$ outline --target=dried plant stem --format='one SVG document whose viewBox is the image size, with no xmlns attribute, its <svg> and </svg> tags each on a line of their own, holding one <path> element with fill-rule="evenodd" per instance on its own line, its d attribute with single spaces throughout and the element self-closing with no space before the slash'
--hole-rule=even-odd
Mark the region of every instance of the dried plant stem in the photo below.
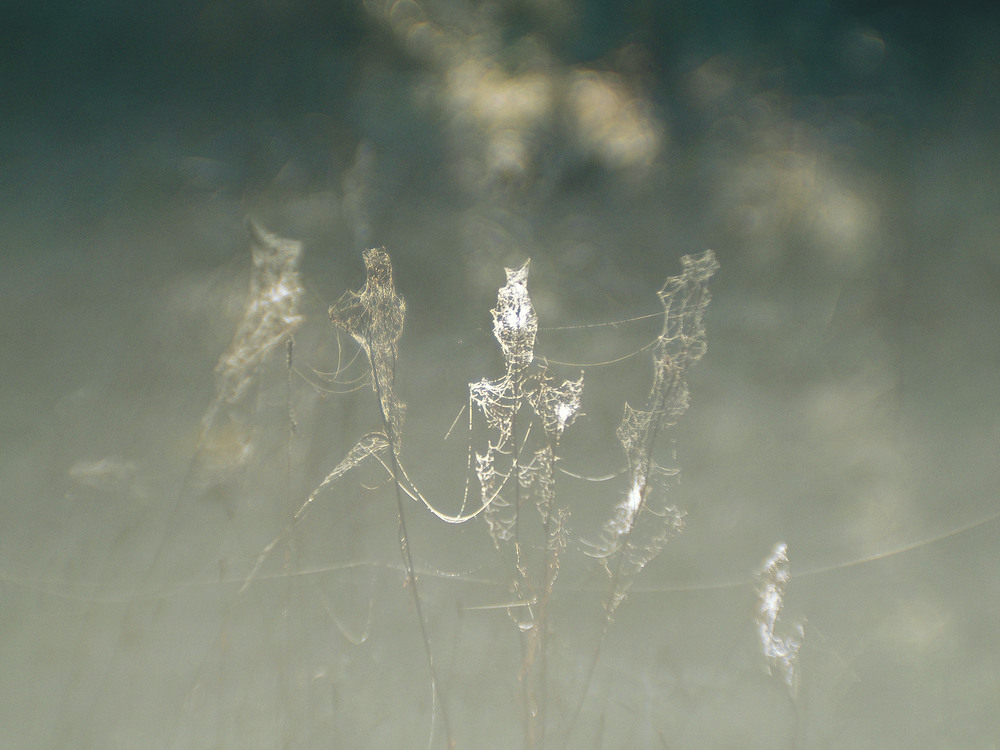
<svg viewBox="0 0 1000 750">
<path fill-rule="evenodd" d="M 400 549 L 406 575 L 406 585 L 410 590 L 421 633 L 431 679 L 432 699 L 439 708 L 448 748 L 454 748 L 455 744 L 447 711 L 442 695 L 433 656 L 433 652 L 428 632 L 427 621 L 423 611 L 405 522 L 403 494 L 399 478 L 398 446 L 393 443 L 390 447 L 390 464 L 396 500 Z M 375 378 L 375 387 L 380 407 L 380 413 L 386 434 L 390 434 L 389 419 L 381 405 L 383 401 L 378 378 Z"/>
</svg>

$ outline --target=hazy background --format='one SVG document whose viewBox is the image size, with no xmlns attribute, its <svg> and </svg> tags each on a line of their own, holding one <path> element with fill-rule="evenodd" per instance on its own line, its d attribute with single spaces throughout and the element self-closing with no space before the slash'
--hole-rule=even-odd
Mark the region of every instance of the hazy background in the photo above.
<svg viewBox="0 0 1000 750">
<path fill-rule="evenodd" d="M 652 371 L 645 347 L 659 332 L 656 319 L 586 329 L 659 311 L 655 293 L 685 255 L 713 247 L 723 267 L 711 284 L 707 356 L 690 374 L 692 407 L 670 439 L 683 478 L 672 491 L 688 527 L 640 576 L 610 630 L 576 732 L 567 730 L 601 626 L 606 577 L 580 550 L 619 499 L 620 485 L 559 480 L 573 535 L 552 602 L 548 745 L 553 747 L 986 748 L 1000 747 L 997 548 L 1000 476 L 999 20 L 991 4 L 526 0 L 478 3 L 430 0 L 73 3 L 8 0 L 0 8 L 0 369 L 0 744 L 12 748 L 170 748 L 443 747 L 416 617 L 401 567 L 394 495 L 370 466 L 328 490 L 240 592 L 257 555 L 378 416 L 360 364 L 326 378 L 357 351 L 328 324 L 326 306 L 364 280 L 361 249 L 385 244 L 409 309 L 396 383 L 409 407 L 402 456 L 415 480 L 447 510 L 457 509 L 465 481 L 467 382 L 503 374 L 489 315 L 506 267 L 532 259 L 529 286 L 541 323 L 536 353 L 556 362 L 560 378 L 585 373 L 583 417 L 566 432 L 562 467 L 597 476 L 623 467 L 614 434 L 625 401 L 642 402 Z M 457 747 L 521 747 L 523 740 L 518 631 L 499 605 L 511 597 L 482 521 L 447 528 L 413 503 L 406 516 L 432 643 Z M 236 441 L 205 450 L 200 423 L 215 394 L 212 371 L 241 318 L 249 272 L 248 213 L 274 232 L 303 241 L 304 324 L 296 336 L 292 371 L 281 348 L 261 369 L 243 417 L 252 428 L 252 461 L 236 466 Z M 777 541 L 788 543 L 792 568 L 783 625 L 806 621 L 797 695 L 767 671 L 755 633 L 753 572 Z"/>
</svg>

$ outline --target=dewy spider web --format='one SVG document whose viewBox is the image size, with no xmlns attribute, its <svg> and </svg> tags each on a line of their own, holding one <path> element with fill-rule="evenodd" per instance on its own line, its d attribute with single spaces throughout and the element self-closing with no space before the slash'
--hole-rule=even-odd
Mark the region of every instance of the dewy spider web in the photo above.
<svg viewBox="0 0 1000 750">
<path fill-rule="evenodd" d="M 352 336 L 368 357 L 383 429 L 365 434 L 300 506 L 288 527 L 263 550 L 243 588 L 248 586 L 265 558 L 300 519 L 322 490 L 371 457 L 378 461 L 392 480 L 396 496 L 400 549 L 427 657 L 435 705 L 439 707 L 449 745 L 454 742 L 443 702 L 404 520 L 403 494 L 421 502 L 440 519 L 457 524 L 482 514 L 507 573 L 511 603 L 505 607 L 522 635 L 521 685 L 527 747 L 543 746 L 546 727 L 548 607 L 563 553 L 569 542 L 567 506 L 557 503 L 555 480 L 559 442 L 580 411 L 584 375 L 557 383 L 547 365 L 535 359 L 534 348 L 539 322 L 527 290 L 528 264 L 507 270 L 507 282 L 500 290 L 492 313 L 494 335 L 503 355 L 505 370 L 499 379 L 484 378 L 469 384 L 470 432 L 466 490 L 458 514 L 443 513 L 416 488 L 400 461 L 405 408 L 395 391 L 396 360 L 405 317 L 405 304 L 394 288 L 390 258 L 384 250 L 372 249 L 363 254 L 368 277 L 362 290 L 346 292 L 330 309 L 331 322 Z M 654 345 L 654 383 L 644 408 L 627 407 L 617 434 L 626 459 L 628 488 L 589 554 L 600 559 L 612 579 L 601 641 L 635 574 L 680 530 L 682 514 L 666 502 L 664 481 L 675 473 L 654 460 L 656 436 L 673 425 L 688 406 L 686 369 L 705 353 L 703 314 L 709 300 L 706 284 L 719 265 L 708 250 L 700 256 L 683 258 L 684 274 L 670 278 L 660 292 L 665 323 Z M 485 448 L 474 451 L 472 439 L 475 412 L 481 415 L 486 429 Z M 475 473 L 480 489 L 479 506 L 468 513 L 468 473 Z M 577 712 L 586 696 L 601 646 L 595 652 Z"/>
<path fill-rule="evenodd" d="M 251 218 L 247 224 L 251 239 L 252 267 L 248 293 L 240 323 L 228 348 L 221 356 L 215 368 L 216 394 L 202 420 L 202 440 L 211 451 L 213 439 L 229 428 L 233 432 L 223 437 L 226 442 L 236 442 L 237 450 L 229 452 L 236 466 L 244 464 L 252 453 L 252 439 L 244 415 L 248 394 L 262 364 L 276 348 L 287 342 L 304 320 L 299 310 L 303 293 L 298 267 L 302 247 L 300 242 L 279 237 L 265 230 Z"/>
<path fill-rule="evenodd" d="M 508 567 L 514 604 L 507 611 L 523 634 L 520 681 L 526 714 L 526 743 L 529 748 L 544 744 L 545 725 L 547 608 L 562 554 L 568 542 L 568 508 L 555 504 L 555 467 L 558 443 L 566 427 L 573 423 L 580 408 L 584 376 L 556 385 L 546 366 L 534 363 L 534 345 L 539 323 L 527 290 L 528 262 L 519 268 L 506 270 L 507 282 L 498 292 L 497 305 L 492 311 L 494 333 L 504 356 L 506 371 L 499 380 L 484 379 L 469 385 L 470 401 L 481 412 L 492 434 L 484 452 L 476 452 L 476 471 L 481 489 L 482 508 L 495 546 Z M 522 509 L 532 499 L 540 517 L 540 527 L 532 531 Z"/>
<path fill-rule="evenodd" d="M 799 680 L 798 654 L 804 634 L 804 624 L 800 619 L 791 628 L 791 634 L 783 637 L 777 635 L 775 631 L 783 604 L 785 590 L 791 578 L 787 547 L 786 543 L 777 543 L 767 558 L 763 561 L 755 576 L 755 585 L 758 596 L 756 620 L 761 647 L 769 671 L 778 671 L 794 700 L 798 692 Z"/>
<path fill-rule="evenodd" d="M 688 408 L 689 394 L 686 378 L 687 368 L 701 359 L 707 349 L 703 316 L 711 297 L 706 285 L 720 266 L 711 249 L 700 255 L 682 257 L 683 274 L 669 278 L 658 294 L 664 309 L 664 324 L 653 353 L 654 367 L 653 384 L 644 408 L 638 409 L 628 404 L 616 434 L 627 459 L 627 484 L 624 495 L 605 524 L 599 542 L 590 544 L 590 554 L 602 561 L 610 580 L 603 627 L 588 670 L 583 691 L 572 715 L 566 738 L 567 744 L 589 690 L 604 641 L 614 616 L 636 574 L 644 568 L 683 527 L 683 513 L 667 501 L 665 482 L 677 474 L 677 469 L 661 466 L 654 453 L 658 436 L 674 425 Z"/>
<path fill-rule="evenodd" d="M 386 436 L 394 452 L 398 453 L 401 447 L 401 429 L 406 408 L 396 397 L 394 387 L 395 367 L 399 341 L 402 335 L 406 309 L 405 302 L 396 292 L 393 284 L 391 262 L 385 250 L 369 249 L 363 255 L 367 276 L 366 284 L 361 291 L 349 291 L 328 309 L 331 321 L 351 335 L 367 353 L 372 371 L 373 387 L 378 397 L 382 416 L 385 421 Z"/>
<path fill-rule="evenodd" d="M 291 525 L 262 551 L 242 590 L 251 583 L 265 558 L 303 516 L 320 491 L 369 458 L 377 459 L 392 479 L 397 497 L 401 552 L 419 620 L 434 689 L 448 739 L 452 742 L 418 590 L 403 512 L 402 494 L 420 501 L 442 520 L 459 524 L 484 512 L 494 544 L 510 566 L 515 603 L 508 611 L 526 637 L 523 673 L 535 672 L 542 677 L 524 680 L 525 700 L 537 705 L 544 699 L 544 628 L 535 626 L 545 620 L 545 609 L 558 570 L 559 556 L 567 544 L 567 508 L 555 506 L 554 470 L 559 439 L 579 411 L 583 377 L 556 384 L 545 366 L 533 364 L 537 318 L 526 289 L 528 264 L 507 271 L 507 284 L 499 290 L 497 306 L 492 310 L 494 333 L 505 358 L 505 374 L 497 380 L 484 379 L 469 385 L 469 403 L 479 409 L 491 434 L 484 452 L 475 452 L 475 472 L 479 480 L 481 505 L 467 514 L 468 484 L 457 516 L 437 510 L 412 483 L 399 458 L 405 407 L 395 393 L 395 365 L 405 317 L 405 302 L 394 290 L 390 257 L 384 250 L 372 249 L 364 253 L 368 281 L 360 291 L 348 291 L 330 309 L 331 322 L 352 336 L 370 359 L 372 385 L 379 403 L 383 430 L 366 434 L 330 472 L 295 513 Z M 521 505 L 531 497 L 541 519 L 540 540 L 522 540 Z M 536 708 L 529 735 L 540 734 L 544 726 L 543 713 Z M 531 547 L 544 550 L 533 571 L 526 555 Z M 528 412 L 522 436 L 518 434 L 518 414 Z M 474 453 L 470 441 L 469 467 Z"/>
<path fill-rule="evenodd" d="M 699 256 L 684 256 L 681 260 L 684 271 L 682 275 L 669 278 L 658 294 L 663 308 L 664 324 L 653 353 L 654 369 L 653 384 L 644 408 L 638 409 L 628 404 L 616 434 L 627 460 L 628 483 L 625 495 L 604 527 L 600 542 L 594 545 L 591 554 L 603 561 L 613 581 L 613 594 L 608 604 L 609 614 L 619 605 L 631 580 L 683 527 L 683 514 L 666 500 L 666 481 L 677 474 L 677 469 L 660 465 L 653 454 L 657 436 L 674 425 L 689 406 L 689 393 L 686 378 L 687 368 L 701 359 L 706 350 L 703 314 L 710 300 L 707 283 L 719 266 L 714 254 L 709 250 Z"/>
<path fill-rule="evenodd" d="M 501 345 L 507 372 L 498 380 L 483 379 L 469 385 L 470 401 L 483 415 L 487 426 L 495 433 L 484 453 L 476 453 L 476 471 L 482 491 L 482 502 L 492 538 L 499 548 L 511 541 L 519 510 L 518 503 L 503 497 L 500 491 L 513 473 L 517 475 L 517 488 L 530 486 L 533 472 L 531 465 L 519 466 L 519 456 L 524 444 L 519 442 L 516 434 L 517 416 L 526 404 L 540 420 L 547 443 L 535 456 L 551 472 L 554 446 L 579 411 L 583 377 L 555 385 L 546 367 L 529 368 L 534 358 L 534 344 L 538 326 L 537 316 L 527 292 L 528 262 L 517 269 L 507 269 L 507 284 L 499 290 L 497 305 L 492 311 L 494 336 Z M 543 502 L 539 507 L 543 520 L 548 520 L 548 503 Z M 523 439 L 525 444 L 529 437 L 530 426 L 526 426 Z M 496 467 L 500 459 L 509 464 L 501 468 Z"/>
<path fill-rule="evenodd" d="M 474 453 L 470 442 L 467 468 L 471 470 L 474 462 L 481 489 L 481 502 L 474 510 L 468 511 L 468 484 L 457 513 L 449 514 L 422 494 L 399 459 L 405 405 L 394 395 L 395 357 L 405 318 L 405 301 L 394 292 L 390 257 L 384 250 L 369 250 L 363 255 L 370 274 L 363 290 L 346 292 L 330 309 L 331 321 L 351 335 L 368 355 L 372 370 L 372 384 L 387 422 L 385 431 L 366 434 L 314 490 L 294 515 L 294 524 L 300 520 L 319 492 L 370 457 L 382 463 L 387 473 L 398 481 L 401 491 L 425 506 L 439 519 L 452 524 L 463 523 L 485 513 L 490 519 L 491 531 L 503 537 L 501 513 L 492 507 L 505 504 L 499 494 L 511 477 L 511 471 L 498 472 L 493 462 L 496 455 L 511 451 L 512 422 L 525 402 L 542 422 L 543 431 L 557 440 L 579 411 L 583 377 L 555 385 L 545 366 L 530 372 L 537 321 L 526 287 L 528 263 L 518 269 L 507 269 L 508 283 L 499 290 L 497 307 L 493 309 L 494 333 L 505 356 L 506 374 L 496 382 L 485 378 L 469 385 L 470 431 L 474 405 L 483 414 L 487 427 L 496 433 L 483 454 Z M 246 583 L 250 582 L 267 556 L 282 538 L 278 536 L 262 551 Z M 394 472 L 380 456 L 391 445 L 397 445 Z M 373 346 L 372 341 L 383 341 L 383 347 Z"/>
<path fill-rule="evenodd" d="M 393 284 L 391 262 L 384 249 L 369 249 L 363 255 L 367 276 L 365 287 L 358 292 L 350 291 L 331 307 L 329 313 L 331 321 L 351 335 L 367 353 L 371 367 L 372 382 L 379 404 L 385 445 L 375 436 L 366 436 L 347 457 L 344 472 L 369 456 L 388 448 L 389 460 L 388 470 L 393 481 L 396 498 L 400 548 L 426 654 L 431 680 L 432 697 L 441 714 L 447 745 L 453 747 L 454 741 L 446 707 L 441 696 L 441 690 L 420 597 L 405 521 L 400 467 L 398 459 L 401 445 L 401 431 L 405 408 L 395 395 L 394 384 L 397 354 L 405 317 L 405 302 L 396 292 Z"/>
<path fill-rule="evenodd" d="M 554 508 L 554 476 L 555 448 L 564 429 L 572 422 L 581 405 L 582 377 L 556 385 L 545 367 L 531 368 L 538 321 L 526 289 L 528 263 L 520 268 L 507 270 L 507 284 L 499 291 L 497 306 L 492 312 L 495 336 L 503 352 L 507 372 L 499 381 L 482 380 L 469 386 L 470 402 L 478 406 L 495 438 L 490 440 L 485 453 L 476 453 L 476 472 L 481 486 L 481 508 L 469 516 L 448 517 L 437 511 L 437 515 L 451 521 L 468 520 L 483 509 L 497 550 L 513 547 L 512 567 L 516 572 L 512 586 L 518 603 L 525 603 L 531 618 L 536 617 L 535 604 L 542 615 L 558 569 L 558 555 L 566 545 L 566 508 Z M 393 287 L 390 257 L 382 250 L 372 250 L 363 254 L 368 276 L 364 289 L 347 293 L 330 308 L 330 320 L 350 334 L 367 353 L 371 363 L 373 384 L 379 403 L 385 432 L 366 435 L 323 482 L 317 491 L 371 456 L 380 461 L 394 481 L 398 504 L 401 548 L 419 619 L 436 696 L 440 700 L 433 656 L 420 603 L 406 529 L 401 498 L 404 492 L 433 508 L 407 477 L 399 460 L 401 432 L 405 408 L 395 395 L 394 382 L 396 358 L 405 316 L 405 304 Z M 535 504 L 542 519 L 544 556 L 541 574 L 536 581 L 528 572 L 520 536 L 519 515 L 522 489 L 535 496 Z M 540 420 L 543 443 L 526 463 L 519 458 L 529 436 L 530 427 L 525 429 L 524 444 L 517 436 L 517 415 L 526 404 Z M 530 670 L 535 654 L 543 651 L 542 628 L 535 628 L 535 620 L 515 618 L 523 632 L 533 631 L 526 652 L 524 670 Z M 512 477 L 515 497 L 512 501 L 501 494 Z M 316 496 L 315 491 L 295 516 L 296 522 Z M 501 471 L 496 468 L 497 456 L 506 456 L 508 463 Z M 528 701 L 538 702 L 533 685 L 526 688 Z M 442 702 L 442 716 L 450 743 L 451 739 L 447 715 Z"/>
</svg>

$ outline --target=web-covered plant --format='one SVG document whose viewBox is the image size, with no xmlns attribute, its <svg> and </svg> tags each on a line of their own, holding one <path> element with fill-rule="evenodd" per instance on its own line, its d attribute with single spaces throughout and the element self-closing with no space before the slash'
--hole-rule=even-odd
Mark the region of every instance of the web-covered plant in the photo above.
<svg viewBox="0 0 1000 750">
<path fill-rule="evenodd" d="M 230 345 L 221 356 L 215 368 L 216 394 L 202 419 L 202 444 L 211 454 L 218 454 L 219 443 L 236 447 L 226 451 L 228 462 L 237 467 L 246 463 L 253 453 L 249 399 L 262 365 L 278 347 L 287 344 L 305 319 L 300 310 L 303 289 L 298 268 L 302 247 L 300 242 L 280 237 L 267 231 L 251 218 L 247 222 L 251 241 L 252 265 L 248 292 L 241 319 Z"/>
<path fill-rule="evenodd" d="M 503 356 L 503 374 L 468 383 L 469 435 L 466 487 L 456 514 L 449 513 L 419 490 L 401 459 L 406 408 L 396 393 L 396 366 L 407 306 L 394 287 L 391 259 L 384 249 L 370 249 L 363 254 L 367 277 L 362 289 L 347 292 L 328 309 L 331 323 L 352 337 L 368 359 L 380 426 L 364 434 L 301 504 L 285 531 L 261 552 L 243 590 L 252 582 L 264 559 L 316 503 L 322 491 L 371 458 L 388 475 L 396 501 L 400 553 L 427 660 L 435 716 L 440 717 L 447 746 L 458 743 L 450 721 L 418 583 L 405 516 L 405 498 L 411 498 L 448 524 L 461 524 L 482 516 L 507 580 L 508 600 L 503 606 L 521 638 L 521 665 L 517 671 L 527 748 L 543 747 L 547 730 L 558 726 L 568 742 L 592 680 L 601 648 L 613 618 L 635 576 L 681 530 L 683 513 L 668 501 L 668 482 L 678 471 L 657 459 L 657 445 L 688 407 L 687 369 L 706 352 L 703 316 L 710 299 L 706 285 L 719 266 L 712 251 L 682 258 L 683 274 L 669 278 L 658 294 L 663 308 L 663 327 L 653 346 L 654 382 L 642 408 L 627 405 L 617 436 L 625 461 L 620 475 L 626 486 L 596 542 L 574 541 L 570 533 L 570 502 L 557 493 L 557 478 L 562 472 L 559 444 L 582 410 L 584 375 L 561 380 L 534 351 L 540 324 L 528 292 L 529 263 L 506 270 L 506 284 L 499 289 L 496 305 L 491 311 L 494 335 Z M 547 667 L 553 626 L 549 612 L 562 559 L 574 545 L 598 560 L 609 576 L 600 639 L 568 720 L 563 697 L 562 722 L 546 715 L 550 688 Z"/>
<path fill-rule="evenodd" d="M 557 384 L 548 367 L 535 362 L 534 345 L 539 322 L 527 291 L 528 263 L 517 269 L 507 269 L 507 284 L 499 290 L 497 304 L 492 313 L 494 335 L 502 350 L 506 370 L 497 380 L 483 379 L 469 385 L 469 400 L 484 418 L 489 431 L 485 451 L 475 453 L 475 468 L 490 535 L 509 572 L 513 604 L 506 609 L 524 636 L 521 681 L 527 714 L 527 742 L 530 747 L 541 743 L 545 731 L 546 655 L 547 608 L 559 568 L 560 556 L 568 544 L 568 506 L 556 504 L 555 471 L 559 442 L 565 429 L 573 423 L 580 409 L 584 375 Z"/>
<path fill-rule="evenodd" d="M 603 645 L 614 617 L 635 577 L 683 528 L 683 512 L 668 500 L 668 483 L 678 472 L 676 467 L 663 465 L 657 458 L 656 445 L 689 407 L 687 369 L 703 356 L 706 350 L 706 337 L 703 316 L 711 297 L 706 285 L 720 266 L 711 249 L 699 255 L 682 257 L 683 274 L 669 278 L 658 293 L 663 309 L 663 326 L 653 349 L 654 374 L 652 387 L 643 408 L 636 408 L 626 403 L 623 418 L 615 434 L 626 458 L 625 485 L 623 496 L 603 526 L 599 541 L 585 544 L 585 551 L 600 561 L 610 580 L 609 592 L 604 603 L 605 616 L 600 636 L 591 658 L 584 686 L 569 722 L 571 734 L 590 688 Z"/>
<path fill-rule="evenodd" d="M 668 482 L 679 473 L 676 467 L 662 465 L 657 459 L 655 451 L 658 440 L 688 410 L 689 394 L 686 376 L 688 368 L 702 358 L 707 348 L 703 314 L 710 300 L 707 283 L 720 266 L 710 249 L 699 256 L 684 256 L 681 260 L 684 271 L 682 275 L 669 278 L 658 294 L 663 308 L 663 327 L 653 351 L 654 374 L 652 388 L 642 409 L 625 404 L 625 413 L 616 434 L 627 461 L 627 490 L 604 526 L 600 541 L 592 546 L 591 554 L 602 561 L 612 581 L 611 595 L 606 605 L 609 617 L 621 603 L 636 574 L 662 550 L 666 543 L 683 529 L 683 513 L 668 501 Z"/>
<path fill-rule="evenodd" d="M 804 635 L 804 622 L 800 620 L 793 624 L 788 635 L 782 636 L 775 633 L 778 626 L 786 588 L 791 578 L 787 544 L 777 543 L 767 558 L 763 561 L 755 576 L 755 587 L 758 595 L 756 618 L 761 649 L 768 671 L 779 675 L 788 689 L 790 696 L 794 699 L 798 692 L 800 671 L 798 663 L 798 654 Z"/>
</svg>

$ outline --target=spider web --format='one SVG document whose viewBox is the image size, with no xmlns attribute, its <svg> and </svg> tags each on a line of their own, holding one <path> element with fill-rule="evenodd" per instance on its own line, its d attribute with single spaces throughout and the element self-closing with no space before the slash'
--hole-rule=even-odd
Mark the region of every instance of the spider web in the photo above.
<svg viewBox="0 0 1000 750">
<path fill-rule="evenodd" d="M 676 424 L 689 406 L 689 392 L 686 377 L 688 368 L 703 357 L 707 347 L 703 317 L 710 300 L 707 283 L 720 266 L 711 249 L 697 256 L 684 256 L 681 260 L 683 273 L 669 278 L 658 293 L 663 309 L 663 327 L 653 350 L 653 384 L 642 409 L 627 404 L 616 434 L 627 461 L 627 489 L 604 526 L 599 542 L 590 545 L 590 554 L 602 560 L 613 583 L 612 596 L 607 606 L 610 614 L 620 604 L 635 575 L 660 553 L 666 544 L 683 529 L 683 513 L 668 501 L 669 480 L 678 474 L 678 469 L 660 464 L 654 453 L 658 437 Z"/>
<path fill-rule="evenodd" d="M 328 310 L 331 321 L 351 335 L 365 351 L 371 364 L 373 388 L 376 392 L 385 421 L 386 436 L 395 453 L 400 451 L 401 431 L 406 406 L 396 398 L 394 385 L 395 369 L 399 341 L 402 335 L 406 308 L 405 301 L 397 294 L 393 283 L 391 261 L 385 250 L 372 248 L 364 252 L 363 257 L 367 275 L 366 285 L 359 291 L 348 291 Z"/>
<path fill-rule="evenodd" d="M 390 257 L 384 249 L 370 249 L 363 254 L 367 277 L 362 289 L 348 291 L 328 309 L 331 322 L 352 337 L 367 356 L 382 426 L 359 439 L 300 506 L 286 529 L 263 550 L 242 589 L 246 589 L 265 558 L 304 516 L 320 492 L 371 458 L 385 470 L 396 492 L 399 524 L 399 544 L 429 666 L 435 708 L 440 711 L 447 738 L 451 738 L 405 524 L 402 499 L 405 495 L 423 504 L 440 520 L 461 524 L 481 514 L 506 575 L 510 601 L 503 607 L 522 635 L 522 662 L 519 676 L 526 721 L 526 743 L 531 747 L 543 745 L 546 726 L 548 608 L 563 556 L 570 542 L 570 507 L 556 495 L 560 442 L 581 411 L 584 376 L 560 380 L 534 352 L 540 323 L 528 292 L 529 261 L 507 271 L 492 312 L 493 334 L 503 356 L 503 374 L 468 383 L 469 439 L 466 485 L 458 514 L 447 514 L 417 489 L 401 458 L 405 406 L 396 393 L 396 365 L 406 312 L 405 302 L 395 289 Z M 659 293 L 663 311 L 663 329 L 652 346 L 654 367 L 652 388 L 642 409 L 627 404 L 617 435 L 625 457 L 628 488 L 588 553 L 600 559 L 611 577 L 611 594 L 605 606 L 605 633 L 634 576 L 681 530 L 683 514 L 667 501 L 667 482 L 677 471 L 654 458 L 657 436 L 672 427 L 689 406 L 685 371 L 705 354 L 704 311 L 710 301 L 706 284 L 719 266 L 713 252 L 682 258 L 683 274 L 669 278 Z M 479 503 L 467 513 L 471 476 L 478 485 Z"/>
<path fill-rule="evenodd" d="M 252 266 L 248 292 L 241 319 L 230 345 L 221 356 L 215 368 L 216 395 L 202 418 L 203 445 L 216 457 L 222 452 L 214 449 L 223 444 L 236 445 L 235 450 L 224 451 L 235 468 L 244 465 L 253 453 L 251 424 L 246 414 L 252 410 L 248 402 L 262 365 L 280 345 L 287 342 L 304 321 L 300 306 L 304 291 L 298 269 L 302 246 L 298 241 L 282 238 L 267 231 L 252 219 L 248 218 L 247 224 L 251 240 Z"/>
<path fill-rule="evenodd" d="M 755 576 L 755 586 L 758 598 L 756 609 L 756 619 L 762 652 L 769 672 L 778 672 L 793 698 L 797 696 L 799 684 L 798 654 L 804 635 L 804 623 L 800 620 L 793 624 L 788 635 L 779 637 L 776 631 L 786 588 L 791 578 L 790 566 L 786 543 L 778 543 L 761 565 Z"/>
<path fill-rule="evenodd" d="M 533 363 L 538 320 L 527 290 L 529 261 L 520 267 L 506 269 L 507 283 L 499 290 L 496 307 L 491 310 L 494 336 L 499 344 L 504 358 L 505 374 L 497 380 L 483 379 L 469 385 L 469 401 L 482 415 L 492 434 L 484 451 L 475 453 L 476 472 L 481 488 L 481 498 L 492 539 L 499 550 L 512 542 L 520 504 L 518 497 L 510 498 L 501 491 L 512 476 L 517 475 L 515 496 L 520 488 L 549 487 L 548 491 L 540 492 L 537 504 L 543 523 L 547 521 L 551 505 L 555 449 L 565 429 L 573 423 L 580 408 L 584 376 L 557 384 L 546 366 Z M 522 464 L 520 458 L 531 437 L 532 417 L 537 418 L 542 434 L 543 445 L 533 449 L 534 459 Z M 528 410 L 523 436 L 517 436 L 518 415 Z"/>
</svg>

